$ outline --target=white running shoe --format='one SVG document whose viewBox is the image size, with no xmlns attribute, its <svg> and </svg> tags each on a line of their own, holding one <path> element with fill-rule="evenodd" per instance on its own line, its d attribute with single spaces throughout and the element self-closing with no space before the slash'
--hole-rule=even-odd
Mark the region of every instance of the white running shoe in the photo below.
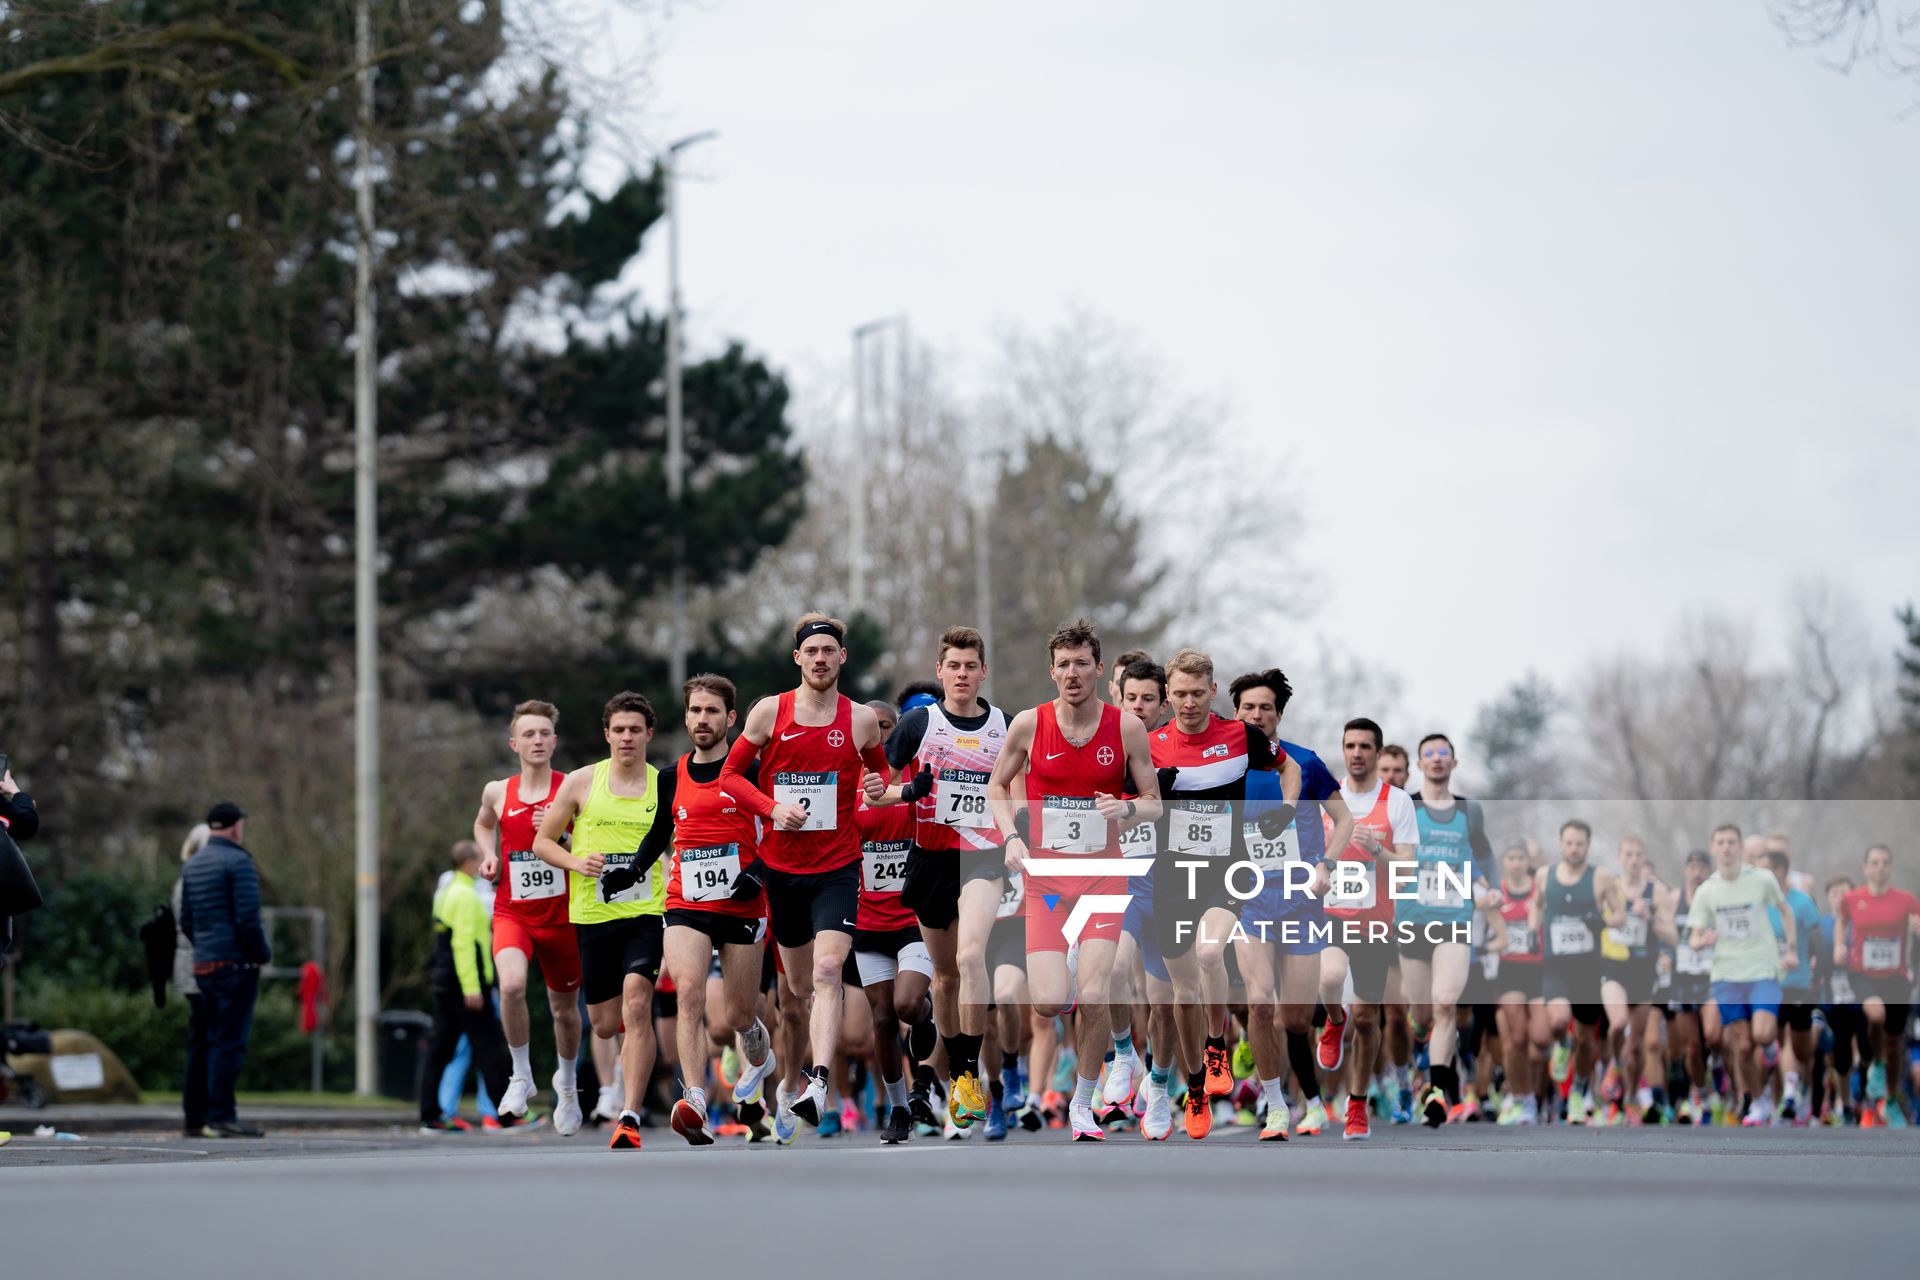
<svg viewBox="0 0 1920 1280">
<path fill-rule="evenodd" d="M 564 1137 L 573 1135 L 582 1127 L 583 1119 L 577 1088 L 568 1083 L 565 1068 L 555 1071 L 552 1082 L 556 1100 L 552 1118 L 556 1133 Z"/>
<path fill-rule="evenodd" d="M 778 1145 L 791 1145 L 797 1136 L 798 1121 L 792 1110 L 792 1104 L 796 1095 L 791 1094 L 782 1087 L 776 1087 L 776 1107 L 773 1127 L 775 1140 Z"/>
<path fill-rule="evenodd" d="M 1072 1140 L 1076 1142 L 1087 1141 L 1104 1141 L 1106 1134 L 1100 1125 L 1091 1105 L 1076 1100 L 1069 1103 L 1069 1126 L 1072 1132 Z"/>
<path fill-rule="evenodd" d="M 613 1086 L 601 1086 L 598 1091 L 597 1100 L 591 1115 L 594 1120 L 609 1123 L 616 1121 L 621 1110 Z"/>
<path fill-rule="evenodd" d="M 829 1107 L 825 1081 L 818 1076 L 809 1077 L 807 1087 L 791 1101 L 791 1113 L 812 1127 L 818 1128 Z"/>
<path fill-rule="evenodd" d="M 535 1092 L 534 1082 L 529 1078 L 515 1075 L 510 1078 L 509 1083 L 496 1108 L 496 1112 L 501 1115 L 509 1115 L 517 1118 L 526 1116 L 529 1103 Z"/>
<path fill-rule="evenodd" d="M 1146 1139 L 1154 1141 L 1165 1141 L 1171 1132 L 1173 1119 L 1169 1090 L 1155 1083 L 1150 1074 L 1144 1085 L 1146 1105 L 1141 1124 L 1141 1132 Z"/>
<path fill-rule="evenodd" d="M 961 1128 L 954 1123 L 949 1115 L 944 1120 L 943 1138 L 948 1141 L 963 1141 L 969 1139 L 972 1135 L 972 1128 Z"/>
<path fill-rule="evenodd" d="M 1117 1054 L 1108 1066 L 1102 1094 L 1103 1110 L 1125 1106 L 1131 1102 L 1143 1074 L 1140 1059 L 1131 1052 L 1124 1055 Z"/>
<path fill-rule="evenodd" d="M 764 1061 L 756 1067 L 742 1057 L 741 1070 L 733 1088 L 733 1101 L 737 1105 L 752 1101 L 758 1093 L 763 1083 L 775 1070 L 777 1063 L 776 1055 L 770 1044 Z"/>
</svg>

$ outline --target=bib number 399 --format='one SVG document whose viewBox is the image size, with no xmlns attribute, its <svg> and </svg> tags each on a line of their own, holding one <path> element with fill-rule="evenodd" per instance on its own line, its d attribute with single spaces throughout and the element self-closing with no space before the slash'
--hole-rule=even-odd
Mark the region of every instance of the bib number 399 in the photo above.
<svg viewBox="0 0 1920 1280">
<path fill-rule="evenodd" d="M 510 854 L 509 865 L 511 898 L 516 901 L 527 901 L 557 897 L 565 891 L 562 875 L 558 869 L 540 860 L 530 851 L 517 851 Z"/>
</svg>

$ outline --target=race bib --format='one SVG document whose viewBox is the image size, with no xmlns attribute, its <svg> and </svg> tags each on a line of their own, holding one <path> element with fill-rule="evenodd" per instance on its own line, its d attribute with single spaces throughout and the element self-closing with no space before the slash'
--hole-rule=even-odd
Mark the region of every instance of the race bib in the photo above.
<svg viewBox="0 0 1920 1280">
<path fill-rule="evenodd" d="M 1675 948 L 1675 969 L 1680 974 L 1690 976 L 1705 976 L 1711 973 L 1712 959 L 1712 948 L 1696 949 L 1683 943 Z"/>
<path fill-rule="evenodd" d="M 1583 919 L 1562 917 L 1549 922 L 1549 936 L 1554 956 L 1565 956 L 1587 954 L 1593 952 L 1595 943 L 1593 934 Z"/>
<path fill-rule="evenodd" d="M 1286 863 L 1301 861 L 1297 849 L 1298 833 L 1296 824 L 1292 823 L 1276 837 L 1269 839 L 1262 834 L 1257 821 L 1249 821 L 1242 824 L 1243 837 L 1249 859 L 1267 873 Z"/>
<path fill-rule="evenodd" d="M 903 888 L 907 856 L 911 841 L 868 841 L 862 847 L 864 892 L 878 894 L 899 894 Z"/>
<path fill-rule="evenodd" d="M 1664 991 L 1670 988 L 1673 975 L 1673 955 L 1662 950 L 1656 958 L 1655 973 L 1655 991 Z"/>
<path fill-rule="evenodd" d="M 935 821 L 945 825 L 963 827 L 983 827 L 991 825 L 987 795 L 989 773 L 946 767 L 937 774 Z"/>
<path fill-rule="evenodd" d="M 1117 840 L 1123 857 L 1152 857 L 1158 855 L 1158 823 L 1142 822 L 1121 832 Z"/>
<path fill-rule="evenodd" d="M 1831 975 L 1830 984 L 1834 1004 L 1852 1004 L 1857 1002 L 1857 997 L 1851 985 L 1850 975 L 1842 972 L 1836 972 Z"/>
<path fill-rule="evenodd" d="M 602 873 L 598 881 L 600 901 L 607 905 L 643 901 L 651 895 L 652 889 L 651 867 L 645 874 L 638 870 L 638 853 L 604 853 Z"/>
<path fill-rule="evenodd" d="M 686 901 L 709 902 L 725 900 L 731 897 L 740 872 L 739 846 L 733 843 L 680 850 L 678 854 L 681 876 L 681 895 Z"/>
<path fill-rule="evenodd" d="M 1751 939 L 1754 935 L 1755 912 L 1753 905 L 1716 908 L 1716 930 L 1719 941 L 1739 942 Z"/>
<path fill-rule="evenodd" d="M 1624 924 L 1620 927 L 1609 929 L 1610 938 L 1617 945 L 1633 949 L 1645 948 L 1649 934 L 1647 917 L 1629 914 Z"/>
<path fill-rule="evenodd" d="M 1212 858 L 1225 858 L 1231 855 L 1232 814 L 1230 801 L 1225 800 L 1186 800 L 1173 801 L 1168 808 L 1168 846 L 1181 852 Z"/>
<path fill-rule="evenodd" d="M 1457 892 L 1455 884 L 1443 876 L 1439 864 L 1427 863 L 1420 865 L 1418 873 L 1418 900 L 1424 906 L 1440 908 L 1457 908 L 1465 905 L 1465 898 Z"/>
<path fill-rule="evenodd" d="M 1500 966 L 1500 954 L 1490 952 L 1482 952 L 1479 957 L 1484 979 L 1488 981 L 1496 981 Z"/>
<path fill-rule="evenodd" d="M 542 861 L 530 851 L 516 851 L 509 854 L 510 898 L 515 901 L 527 901 L 557 897 L 565 892 L 564 877 L 558 869 Z"/>
<path fill-rule="evenodd" d="M 1091 798 L 1053 796 L 1043 799 L 1041 811 L 1041 848 L 1059 853 L 1088 854 L 1106 852 L 1108 844 L 1108 823 Z"/>
<path fill-rule="evenodd" d="M 1897 970 L 1901 966 L 1900 943 L 1896 938 L 1869 937 L 1862 940 L 1862 969 L 1872 972 Z"/>
<path fill-rule="evenodd" d="M 814 831 L 833 830 L 837 828 L 838 804 L 837 772 L 777 772 L 774 779 L 774 799 L 779 803 L 795 805 L 806 811 L 807 818 L 798 831 Z"/>
<path fill-rule="evenodd" d="M 1019 872 L 1009 872 L 1005 881 L 996 912 L 996 919 L 1006 919 L 1018 915 L 1023 904 L 1024 896 L 1022 877 Z"/>
<path fill-rule="evenodd" d="M 1509 923 L 1507 927 L 1508 945 L 1507 950 L 1510 955 L 1531 955 L 1536 952 L 1538 943 L 1529 925 L 1523 923 L 1517 924 Z"/>
<path fill-rule="evenodd" d="M 1337 866 L 1325 903 L 1327 909 L 1354 911 L 1366 910 L 1374 907 L 1377 901 L 1376 864 L 1348 861 Z M 1364 879 L 1364 889 L 1360 892 L 1344 896 L 1337 892 L 1344 877 L 1350 877 L 1357 871 Z"/>
</svg>

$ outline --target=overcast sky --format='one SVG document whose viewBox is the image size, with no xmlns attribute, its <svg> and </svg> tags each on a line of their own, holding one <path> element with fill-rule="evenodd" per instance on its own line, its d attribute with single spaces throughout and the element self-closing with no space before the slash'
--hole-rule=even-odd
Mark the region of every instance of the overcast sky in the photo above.
<svg viewBox="0 0 1920 1280">
<path fill-rule="evenodd" d="M 1474 708 L 1529 666 L 1564 682 L 1594 656 L 1656 647 L 1688 609 L 1733 611 L 1773 640 L 1795 575 L 1831 572 L 1857 593 L 1890 649 L 1886 609 L 1920 592 L 1920 345 L 1917 334 L 1920 117 L 1898 120 L 1904 91 L 1866 72 L 1843 77 L 1783 43 L 1761 0 L 1159 4 L 712 0 L 646 23 L 612 9 L 613 46 L 656 49 L 641 125 L 653 142 L 711 127 L 724 135 L 688 158 L 682 264 L 694 345 L 741 335 L 818 398 L 844 385 L 850 326 L 877 315 L 909 312 L 917 334 L 949 351 L 977 351 L 1003 322 L 1046 326 L 1077 302 L 1139 330 L 1188 386 L 1225 395 L 1251 447 L 1285 450 L 1303 466 L 1311 552 L 1329 587 L 1313 625 L 1402 674 L 1407 735 L 1433 724 L 1464 729 Z M 641 278 L 655 307 L 662 255 L 651 249 Z"/>
</svg>

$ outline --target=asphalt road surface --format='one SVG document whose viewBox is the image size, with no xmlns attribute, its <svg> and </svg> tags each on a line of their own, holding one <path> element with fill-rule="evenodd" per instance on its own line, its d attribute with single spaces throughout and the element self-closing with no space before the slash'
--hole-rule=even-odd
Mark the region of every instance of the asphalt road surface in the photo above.
<svg viewBox="0 0 1920 1280">
<path fill-rule="evenodd" d="M 643 1152 L 610 1153 L 588 1132 L 566 1141 L 550 1133 L 419 1137 L 399 1131 L 294 1135 L 250 1143 L 102 1135 L 65 1143 L 20 1136 L 0 1152 L 0 1247 L 10 1277 L 527 1277 L 584 1274 L 797 1278 L 1104 1276 L 1376 1276 L 1383 1264 L 1422 1280 L 1469 1274 L 1631 1277 L 1895 1276 L 1916 1274 L 1914 1207 L 1920 1204 L 1920 1134 L 1913 1131 L 1497 1128 L 1382 1128 L 1364 1145 L 1323 1137 L 1260 1146 L 1250 1130 L 1223 1130 L 1202 1143 L 1117 1137 L 1098 1147 L 1069 1144 L 1061 1133 L 880 1148 L 869 1133 L 775 1146 L 688 1148 L 666 1130 L 649 1130 Z"/>
</svg>

